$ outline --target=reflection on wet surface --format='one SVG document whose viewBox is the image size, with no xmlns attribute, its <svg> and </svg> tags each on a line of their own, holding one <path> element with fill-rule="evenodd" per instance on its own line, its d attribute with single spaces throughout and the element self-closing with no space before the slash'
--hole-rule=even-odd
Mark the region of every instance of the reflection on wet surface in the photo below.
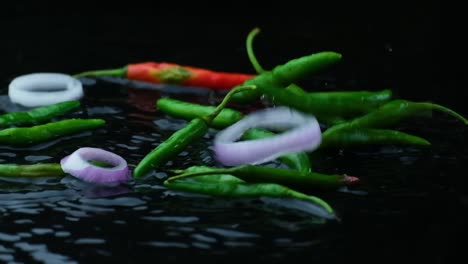
<svg viewBox="0 0 468 264">
<path fill-rule="evenodd" d="M 107 260 L 111 257 L 119 262 L 145 262 L 149 260 L 171 260 L 223 259 L 228 262 L 243 259 L 277 261 L 286 259 L 292 261 L 304 256 L 318 263 L 363 259 L 363 251 L 389 259 L 396 260 L 403 256 L 416 259 L 425 247 L 435 247 L 427 239 L 431 237 L 450 239 L 450 235 L 457 231 L 462 220 L 453 220 L 455 215 L 466 208 L 464 181 L 455 176 L 467 160 L 465 136 L 467 130 L 456 123 L 438 119 L 431 122 L 435 128 L 421 131 L 425 137 L 433 141 L 433 147 L 429 149 L 386 146 L 344 150 L 328 150 L 313 156 L 312 162 L 315 170 L 330 173 L 345 173 L 361 177 L 362 183 L 357 186 L 331 191 L 309 191 L 330 203 L 338 212 L 339 220 L 326 219 L 312 204 L 303 201 L 267 198 L 251 199 L 228 199 L 168 190 L 162 184 L 171 169 L 203 164 L 216 165 L 211 155 L 210 141 L 216 131 L 212 129 L 202 142 L 196 142 L 167 164 L 164 170 L 156 171 L 146 178 L 117 186 L 98 186 L 87 184 L 69 176 L 63 178 L 23 179 L 0 178 L 0 262 L 23 263 L 39 262 L 50 263 L 84 263 Z M 100 147 L 115 152 L 126 159 L 131 169 L 152 149 L 176 130 L 185 125 L 186 121 L 166 116 L 155 109 L 156 99 L 163 95 L 202 102 L 209 92 L 202 90 L 192 93 L 179 87 L 171 92 L 165 87 L 152 90 L 140 90 L 141 82 L 130 88 L 127 83 L 103 80 L 85 82 L 85 96 L 80 110 L 72 116 L 102 118 L 108 122 L 105 128 L 68 137 L 26 148 L 0 146 L 0 159 L 2 163 L 33 164 L 39 162 L 55 162 L 82 146 Z M 2 95 L 0 102 L 2 112 L 22 110 L 8 102 L 8 97 Z M 440 257 L 451 252 L 448 247 L 441 249 Z M 440 129 L 441 124 L 452 129 Z"/>
</svg>

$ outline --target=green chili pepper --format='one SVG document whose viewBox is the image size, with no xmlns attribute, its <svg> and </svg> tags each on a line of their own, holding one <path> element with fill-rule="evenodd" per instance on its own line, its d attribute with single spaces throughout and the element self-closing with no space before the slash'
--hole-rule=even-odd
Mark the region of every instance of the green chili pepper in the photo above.
<svg viewBox="0 0 468 264">
<path fill-rule="evenodd" d="M 253 165 L 243 165 L 229 168 L 215 168 L 211 171 L 191 172 L 180 171 L 182 174 L 168 178 L 167 181 L 169 183 L 175 180 L 203 175 L 220 174 L 229 174 L 238 177 L 247 182 L 274 183 L 284 185 L 288 187 L 296 187 L 303 188 L 312 187 L 335 188 L 341 186 L 349 185 L 359 182 L 358 178 L 352 176 L 342 175 L 329 175 L 313 172 L 302 172 L 295 170 L 279 168 L 265 167 Z"/>
<path fill-rule="evenodd" d="M 172 116 L 189 120 L 206 116 L 213 112 L 217 108 L 214 106 L 202 105 L 183 101 L 167 97 L 163 97 L 157 100 L 157 108 L 167 114 Z M 224 108 L 212 121 L 210 124 L 211 127 L 219 129 L 227 127 L 233 124 L 241 119 L 244 115 L 239 111 L 228 108 Z"/>
<path fill-rule="evenodd" d="M 185 179 L 185 180 L 189 180 L 191 182 L 195 181 L 204 182 L 210 182 L 214 183 L 219 182 L 226 182 L 235 184 L 238 183 L 245 183 L 245 181 L 229 174 L 218 174 L 214 175 L 202 175 L 195 177 Z M 196 165 L 198 166 L 191 166 L 185 169 L 181 170 L 171 170 L 172 172 L 177 173 L 197 173 L 210 172 L 217 169 L 212 167 L 206 166 L 200 166 Z"/>
<path fill-rule="evenodd" d="M 367 128 L 380 128 L 393 126 L 399 123 L 402 119 L 417 116 L 430 116 L 433 110 L 441 111 L 454 117 L 466 124 L 468 123 L 467 119 L 454 111 L 441 105 L 425 102 L 413 102 L 399 99 L 390 101 L 365 115 L 355 118 L 351 120 L 331 127 L 323 133 L 323 137 L 329 137 L 329 135 L 336 135 L 339 133 L 348 133 L 349 130 Z"/>
<path fill-rule="evenodd" d="M 336 147 L 350 147 L 375 144 L 391 144 L 408 145 L 427 146 L 431 143 L 422 138 L 402 132 L 396 130 L 380 129 L 373 129 L 363 128 L 361 129 L 331 130 L 331 132 L 325 131 L 322 136 L 322 141 L 319 148 Z"/>
<path fill-rule="evenodd" d="M 201 138 L 206 134 L 208 127 L 205 121 L 199 118 L 195 118 L 189 122 L 186 126 L 172 134 L 169 138 L 160 144 L 155 148 L 140 161 L 136 167 L 133 174 L 135 178 L 141 177 L 151 170 L 153 170 L 165 164 L 183 150 L 191 143 Z"/>
<path fill-rule="evenodd" d="M 400 122 L 402 119 L 415 116 L 430 116 L 434 110 L 442 112 L 452 116 L 466 124 L 468 124 L 468 120 L 463 116 L 448 108 L 437 104 L 426 102 L 413 102 L 405 100 L 393 100 L 372 111 L 365 115 L 339 125 L 330 128 L 331 131 L 346 128 L 370 128 L 387 127 L 392 126 Z"/>
<path fill-rule="evenodd" d="M 184 127 L 173 134 L 165 141 L 159 145 L 143 158 L 136 167 L 133 173 L 134 178 L 138 178 L 143 176 L 151 170 L 166 164 L 169 160 L 173 158 L 184 149 L 192 142 L 200 139 L 205 135 L 208 130 L 210 125 L 214 119 L 224 108 L 234 94 L 241 91 L 255 89 L 255 86 L 240 86 L 231 90 L 224 98 L 222 102 L 218 105 L 214 111 L 209 114 L 202 117 L 197 117 L 193 119 Z"/>
<path fill-rule="evenodd" d="M 330 51 L 323 51 L 299 58 L 293 59 L 282 65 L 277 66 L 270 71 L 266 71 L 252 78 L 245 81 L 243 85 L 255 85 L 260 89 L 253 91 L 248 91 L 236 94 L 233 98 L 233 102 L 244 103 L 248 103 L 260 98 L 260 94 L 268 94 L 264 91 L 269 88 L 281 89 L 293 83 L 296 83 L 301 80 L 310 75 L 330 67 L 341 60 L 342 55 L 338 53 Z"/>
<path fill-rule="evenodd" d="M 388 89 L 377 91 L 343 91 L 321 92 L 312 92 L 304 94 L 300 94 L 289 89 L 281 89 L 273 87 L 259 87 L 259 90 L 263 91 L 270 99 L 273 103 L 288 106 L 297 110 L 314 115 L 319 119 L 334 117 L 351 117 L 369 112 L 388 102 L 392 96 L 392 91 Z"/>
<path fill-rule="evenodd" d="M 202 105 L 174 99 L 162 97 L 157 102 L 157 107 L 164 112 L 172 116 L 183 118 L 187 120 L 190 120 L 194 118 L 200 118 L 207 115 L 215 110 L 215 106 Z M 228 108 L 224 108 L 210 123 L 210 127 L 221 129 L 229 126 L 240 120 L 244 115 L 240 112 L 236 110 Z M 297 152 L 279 157 L 279 160 L 287 165 L 291 168 L 301 171 L 310 171 L 311 167 L 308 155 L 303 152 Z M 274 133 L 261 129 L 253 129 L 246 132 L 243 136 L 244 139 L 257 139 L 275 135 Z"/>
<path fill-rule="evenodd" d="M 13 112 L 0 115 L 0 127 L 16 126 L 23 125 L 39 124 L 69 112 L 79 107 L 80 105 L 80 101 L 74 100 L 72 101 L 67 101 L 54 104 L 46 106 L 38 107 L 28 111 L 22 112 Z"/>
<path fill-rule="evenodd" d="M 233 97 L 233 101 L 240 102 L 250 102 L 259 98 L 261 94 L 265 95 L 274 103 L 282 104 L 318 116 L 323 121 L 332 124 L 343 122 L 342 116 L 353 115 L 365 113 L 379 106 L 390 99 L 391 95 L 391 90 L 386 90 L 375 92 L 364 91 L 308 93 L 304 95 L 300 88 L 294 89 L 283 89 L 284 87 L 292 85 L 309 75 L 331 66 L 341 60 L 341 54 L 334 52 L 320 52 L 288 61 L 286 64 L 277 66 L 272 71 L 264 71 L 258 62 L 253 51 L 252 44 L 254 36 L 259 32 L 259 28 L 254 28 L 249 34 L 246 42 L 249 59 L 254 67 L 260 74 L 253 78 L 246 81 L 245 84 L 253 84 L 259 88 L 255 91 L 250 91 L 237 94 Z"/>
<path fill-rule="evenodd" d="M 41 164 L 26 165 L 6 164 L 0 164 L 0 177 L 32 177 L 30 178 L 39 177 L 60 177 L 65 175 L 59 163 L 43 163 Z"/>
<path fill-rule="evenodd" d="M 97 128 L 105 124 L 105 121 L 101 119 L 67 119 L 65 120 L 57 121 L 31 127 L 22 127 L 8 128 L 0 131 L 0 144 L 20 146 L 37 144 L 43 142 L 62 136 Z"/>
<path fill-rule="evenodd" d="M 343 123 L 333 126 L 324 131 L 322 135 L 322 142 L 320 147 L 338 146 L 346 146 L 381 143 L 386 144 L 405 144 L 423 146 L 431 145 L 428 141 L 422 138 L 394 130 L 380 129 L 370 129 L 377 128 L 393 126 L 400 122 L 402 119 L 414 116 L 430 116 L 433 110 L 437 110 L 452 116 L 466 124 L 468 120 L 454 111 L 443 106 L 436 104 L 424 102 L 413 102 L 405 100 L 393 100 L 364 115 Z"/>
<path fill-rule="evenodd" d="M 319 122 L 328 126 L 334 125 L 345 122 L 346 120 L 342 117 L 334 115 L 328 114 L 322 114 L 321 113 Z M 285 89 L 295 93 L 299 95 L 305 95 L 308 93 L 300 87 L 294 84 L 288 85 Z"/>
<path fill-rule="evenodd" d="M 247 183 L 243 180 L 229 174 L 213 174 L 211 175 L 202 175 L 195 177 L 176 180 L 175 181 L 167 180 L 164 183 L 165 186 L 171 189 L 200 193 L 217 196 L 238 198 L 241 197 L 257 197 L 264 196 L 284 198 L 291 198 L 307 200 L 316 203 L 325 209 L 329 214 L 334 212 L 330 205 L 320 198 L 302 193 L 281 185 L 273 183 Z M 185 173 L 202 173 L 211 172 L 217 169 L 205 166 L 192 166 L 182 171 Z"/>
<path fill-rule="evenodd" d="M 248 35 L 246 43 L 246 47 L 249 59 L 252 65 L 259 75 L 265 72 L 265 71 L 258 61 L 253 50 L 253 41 L 255 36 L 260 32 L 260 28 L 254 28 Z M 345 121 L 342 117 L 322 114 L 319 122 L 328 125 L 333 125 L 341 123 Z M 293 84 L 289 84 L 285 89 L 295 93 L 301 96 L 307 94 L 300 86 Z"/>
<path fill-rule="evenodd" d="M 293 84 L 290 85 L 285 88 L 285 89 L 295 93 L 299 95 L 305 95 L 307 93 L 304 89 L 297 85 Z"/>
</svg>

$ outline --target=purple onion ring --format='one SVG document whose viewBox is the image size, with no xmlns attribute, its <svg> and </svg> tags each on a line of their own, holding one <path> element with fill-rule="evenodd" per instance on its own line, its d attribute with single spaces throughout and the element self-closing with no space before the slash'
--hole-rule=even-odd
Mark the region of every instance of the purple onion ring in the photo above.
<svg viewBox="0 0 468 264">
<path fill-rule="evenodd" d="M 130 173 L 127 163 L 122 157 L 114 153 L 99 148 L 83 147 L 63 158 L 60 163 L 63 171 L 82 180 L 87 182 L 104 184 L 127 181 L 129 179 Z M 110 168 L 97 166 L 90 163 L 90 161 L 100 161 L 114 166 Z"/>
<path fill-rule="evenodd" d="M 224 165 L 229 166 L 236 166 L 244 164 L 259 164 L 269 162 L 285 154 L 302 151 L 310 152 L 316 149 L 320 145 L 322 137 L 319 123 L 314 116 L 305 114 L 284 106 L 268 108 L 253 112 L 237 122 L 221 131 L 215 136 L 213 149 L 215 154 L 215 159 Z M 245 131 L 252 128 L 262 128 L 274 130 L 280 130 L 283 132 L 274 136 L 266 138 L 255 140 L 238 141 L 242 136 Z"/>
</svg>

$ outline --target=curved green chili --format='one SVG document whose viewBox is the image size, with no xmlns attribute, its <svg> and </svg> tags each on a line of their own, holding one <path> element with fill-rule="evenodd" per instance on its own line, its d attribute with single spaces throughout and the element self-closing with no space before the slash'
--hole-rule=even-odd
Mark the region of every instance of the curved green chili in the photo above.
<svg viewBox="0 0 468 264">
<path fill-rule="evenodd" d="M 62 136 L 97 128 L 105 124 L 105 120 L 101 119 L 66 119 L 60 121 L 48 123 L 31 127 L 17 127 L 0 130 L 0 144 L 19 146 L 31 145 L 36 144 L 60 137 Z"/>
<path fill-rule="evenodd" d="M 233 102 L 246 103 L 259 99 L 262 94 L 265 94 L 265 90 L 269 88 L 283 89 L 285 87 L 293 83 L 296 83 L 301 80 L 310 75 L 330 67 L 342 59 L 342 55 L 336 52 L 330 51 L 323 51 L 291 60 L 282 65 L 278 65 L 270 71 L 266 71 L 252 78 L 245 81 L 242 85 L 254 85 L 258 87 L 258 90 L 242 92 L 233 96 Z"/>
<path fill-rule="evenodd" d="M 332 130 L 329 132 L 325 131 L 322 136 L 322 141 L 319 148 L 336 147 L 350 147 L 377 144 L 391 144 L 406 145 L 425 146 L 429 146 L 430 142 L 422 138 L 395 130 L 383 129 L 374 129 L 362 128 L 360 129 Z"/>
<path fill-rule="evenodd" d="M 333 213 L 334 211 L 330 205 L 320 198 L 302 193 L 281 185 L 273 183 L 254 183 L 250 184 L 246 183 L 235 183 L 237 184 L 221 182 L 190 182 L 179 180 L 169 182 L 164 180 L 164 185 L 169 188 L 179 190 L 205 194 L 224 197 L 232 197 L 236 198 L 245 197 L 258 197 L 263 196 L 285 198 L 292 198 L 306 200 L 313 202 L 320 205 L 329 213 Z"/>
<path fill-rule="evenodd" d="M 172 116 L 183 118 L 189 120 L 205 116 L 215 110 L 215 106 L 202 105 L 165 97 L 162 97 L 157 102 L 158 109 Z M 302 151 L 297 153 L 293 153 L 279 157 L 279 160 L 291 168 L 301 171 L 311 171 L 311 166 L 308 155 Z M 244 115 L 240 112 L 236 110 L 228 108 L 224 108 L 212 121 L 208 126 L 221 129 L 229 126 L 240 120 Z M 252 129 L 243 134 L 243 139 L 257 139 L 275 135 L 273 132 L 261 129 Z"/>
<path fill-rule="evenodd" d="M 23 125 L 29 125 L 42 123 L 50 120 L 54 118 L 65 114 L 73 110 L 77 109 L 80 105 L 80 101 L 76 100 L 72 100 L 35 108 L 31 110 L 23 112 L 12 112 L 0 115 L 0 127 L 16 126 Z"/>
<path fill-rule="evenodd" d="M 426 102 L 413 102 L 399 99 L 393 100 L 364 115 L 331 127 L 324 131 L 322 135 L 322 142 L 320 147 L 338 146 L 348 146 L 379 143 L 388 144 L 400 144 L 424 146 L 431 145 L 428 141 L 422 138 L 398 131 L 385 129 L 374 129 L 376 128 L 389 127 L 398 124 L 402 119 L 417 116 L 430 116 L 433 110 L 437 110 L 452 116 L 466 124 L 468 120 L 461 115 L 450 109 L 440 105 Z"/>
<path fill-rule="evenodd" d="M 369 112 L 388 102 L 392 96 L 392 91 L 388 89 L 377 91 L 342 91 L 320 92 L 310 92 L 305 94 L 299 93 L 290 89 L 281 89 L 273 87 L 259 87 L 260 90 L 269 97 L 274 104 L 285 105 L 303 112 L 314 115 L 319 119 L 333 117 L 350 117 Z"/>
<path fill-rule="evenodd" d="M 254 28 L 248 35 L 246 43 L 247 51 L 249 59 L 253 67 L 254 67 L 258 74 L 265 72 L 265 70 L 261 66 L 258 61 L 255 55 L 253 48 L 253 41 L 256 35 L 260 32 L 260 28 Z M 329 125 L 333 125 L 341 123 L 345 121 L 342 117 L 334 115 L 328 115 L 322 114 L 319 122 L 323 124 Z M 304 95 L 307 93 L 302 88 L 294 84 L 289 84 L 285 89 L 295 93 L 299 95 Z"/>
<path fill-rule="evenodd" d="M 40 163 L 38 164 L 27 165 L 7 164 L 0 164 L 0 177 L 27 177 L 31 178 L 38 177 L 60 177 L 65 175 L 59 163 Z"/>
<path fill-rule="evenodd" d="M 437 110 L 452 116 L 466 124 L 468 124 L 468 122 L 466 118 L 452 110 L 446 107 L 437 104 L 425 102 L 413 102 L 399 99 L 397 100 L 393 100 L 368 113 L 365 115 L 358 117 L 346 122 L 333 126 L 326 130 L 323 134 L 326 138 L 327 134 L 336 133 L 336 129 L 341 131 L 358 128 L 381 128 L 395 125 L 405 118 L 417 116 L 430 116 L 433 110 Z"/>
<path fill-rule="evenodd" d="M 160 144 L 144 157 L 137 165 L 133 173 L 134 178 L 138 178 L 143 176 L 151 170 L 166 164 L 169 160 L 173 158 L 191 143 L 203 137 L 209 129 L 209 126 L 216 117 L 224 108 L 234 94 L 241 91 L 255 89 L 255 86 L 240 86 L 231 90 L 224 98 L 222 102 L 218 105 L 214 111 L 202 117 L 197 117 L 193 119 L 184 127 L 172 134 L 167 140 Z"/>
<path fill-rule="evenodd" d="M 302 193 L 281 185 L 273 183 L 247 183 L 243 180 L 229 174 L 207 174 L 194 177 L 176 180 L 166 180 L 164 183 L 165 186 L 171 189 L 200 193 L 217 196 L 228 197 L 233 197 L 237 198 L 242 197 L 255 197 L 264 196 L 284 198 L 291 198 L 307 200 L 314 202 L 321 206 L 329 213 L 333 213 L 333 209 L 330 205 L 320 198 Z M 218 169 L 205 166 L 192 166 L 182 171 L 185 173 L 210 173 Z"/>
<path fill-rule="evenodd" d="M 296 170 L 258 166 L 254 165 L 243 165 L 229 168 L 216 168 L 210 171 L 192 172 L 185 173 L 185 171 L 178 171 L 183 173 L 182 174 L 168 178 L 168 183 L 173 181 L 202 175 L 221 174 L 229 174 L 237 177 L 247 182 L 274 183 L 284 185 L 288 187 L 297 187 L 301 188 L 314 187 L 335 188 L 341 186 L 349 185 L 357 183 L 359 179 L 353 176 L 341 175 L 330 175 L 314 172 L 301 172 Z"/>
</svg>

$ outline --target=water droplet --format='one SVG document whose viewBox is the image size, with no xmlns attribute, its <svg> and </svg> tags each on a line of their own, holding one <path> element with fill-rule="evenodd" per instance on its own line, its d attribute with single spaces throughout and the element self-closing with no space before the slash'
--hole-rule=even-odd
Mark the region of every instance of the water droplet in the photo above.
<svg viewBox="0 0 468 264">
<path fill-rule="evenodd" d="M 391 44 L 387 43 L 386 45 L 385 43 L 385 50 L 388 52 L 393 52 L 393 49 Z"/>
</svg>

